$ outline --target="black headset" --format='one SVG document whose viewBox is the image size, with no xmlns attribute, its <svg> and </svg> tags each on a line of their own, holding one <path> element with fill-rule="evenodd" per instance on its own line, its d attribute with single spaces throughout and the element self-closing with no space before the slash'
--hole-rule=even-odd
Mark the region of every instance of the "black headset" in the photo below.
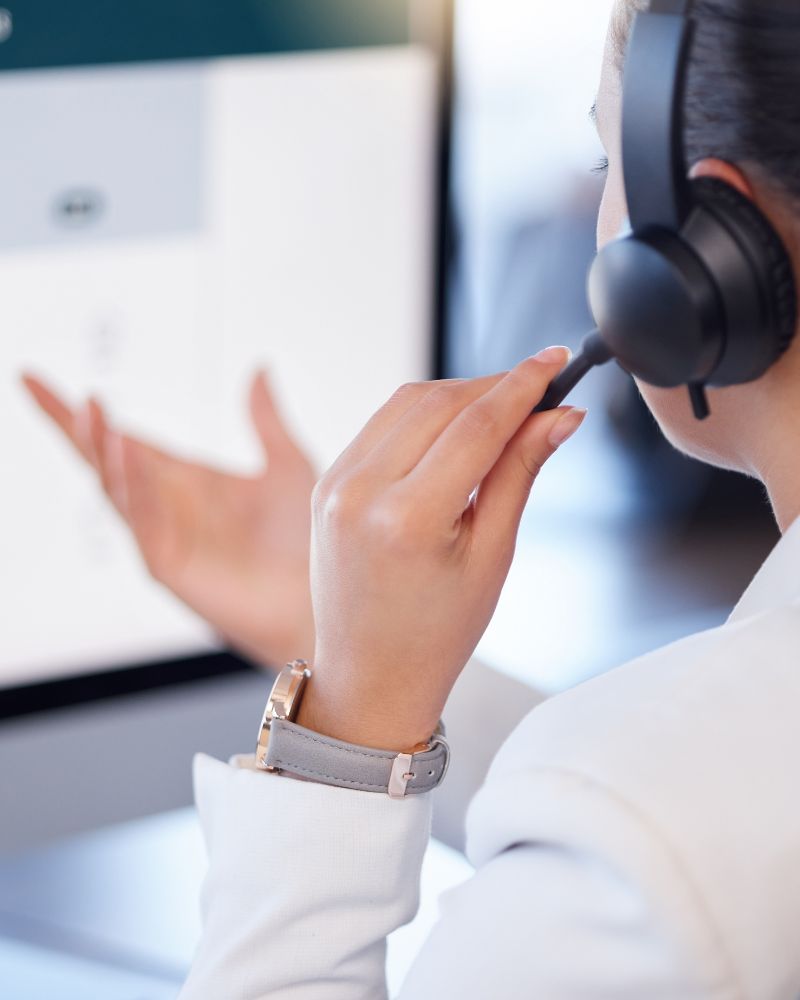
<svg viewBox="0 0 800 1000">
<path fill-rule="evenodd" d="M 646 383 L 661 387 L 687 386 L 697 419 L 710 415 L 705 388 L 743 384 L 759 378 L 780 358 L 792 341 L 797 325 L 797 295 L 792 261 L 776 230 L 750 199 L 719 179 L 687 179 L 684 147 L 684 101 L 689 51 L 693 29 L 688 0 L 652 0 L 649 11 L 635 16 L 626 60 L 623 99 L 623 170 L 632 234 L 608 244 L 596 257 L 589 275 L 589 301 L 598 329 L 584 341 L 583 351 L 551 385 L 538 410 L 554 409 L 592 367 L 615 358 L 623 369 Z"/>
</svg>

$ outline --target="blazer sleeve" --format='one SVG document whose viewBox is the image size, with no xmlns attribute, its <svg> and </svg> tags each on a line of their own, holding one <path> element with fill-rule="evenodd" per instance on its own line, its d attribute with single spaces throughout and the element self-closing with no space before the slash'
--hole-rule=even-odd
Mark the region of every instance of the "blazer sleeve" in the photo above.
<svg viewBox="0 0 800 1000">
<path fill-rule="evenodd" d="M 413 919 L 418 907 L 420 872 L 429 837 L 432 795 L 410 796 L 400 801 L 381 795 L 325 786 L 229 765 L 199 755 L 195 761 L 195 794 L 210 861 L 202 894 L 203 934 L 179 1000 L 265 1000 L 284 997 L 306 1000 L 381 1000 L 387 996 L 385 973 L 386 935 Z"/>
</svg>

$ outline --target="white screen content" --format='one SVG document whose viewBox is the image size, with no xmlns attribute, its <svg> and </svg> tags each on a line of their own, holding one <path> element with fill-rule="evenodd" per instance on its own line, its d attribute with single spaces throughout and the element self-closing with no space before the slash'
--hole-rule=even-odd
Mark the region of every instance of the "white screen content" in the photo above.
<svg viewBox="0 0 800 1000">
<path fill-rule="evenodd" d="M 34 406 L 18 382 L 23 369 L 41 375 L 75 404 L 92 392 L 103 401 L 115 425 L 173 451 L 238 472 L 254 472 L 262 460 L 246 411 L 246 387 L 255 368 L 267 365 L 287 420 L 322 469 L 329 464 L 398 384 L 430 375 L 435 187 L 436 76 L 434 59 L 419 48 L 3 74 L 0 78 L 0 126 L 8 153 L 0 162 L 0 461 L 3 485 L 0 524 L 0 687 L 214 649 L 217 642 L 207 626 L 149 578 L 130 538 L 83 463 Z"/>
</svg>

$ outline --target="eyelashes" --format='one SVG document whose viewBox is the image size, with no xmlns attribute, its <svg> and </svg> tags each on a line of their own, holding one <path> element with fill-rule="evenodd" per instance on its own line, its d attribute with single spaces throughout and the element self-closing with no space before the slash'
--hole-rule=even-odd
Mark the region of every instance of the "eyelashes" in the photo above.
<svg viewBox="0 0 800 1000">
<path fill-rule="evenodd" d="M 609 168 L 609 162 L 608 158 L 604 156 L 599 159 L 591 169 L 591 173 L 601 176 L 607 175 Z"/>
</svg>

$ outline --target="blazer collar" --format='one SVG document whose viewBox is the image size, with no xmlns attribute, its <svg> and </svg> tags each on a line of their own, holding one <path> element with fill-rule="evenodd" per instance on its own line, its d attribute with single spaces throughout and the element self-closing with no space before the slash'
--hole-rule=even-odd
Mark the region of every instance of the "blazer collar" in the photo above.
<svg viewBox="0 0 800 1000">
<path fill-rule="evenodd" d="M 797 519 L 782 537 L 757 574 L 732 612 L 729 621 L 736 622 L 791 603 L 800 598 L 800 519 Z"/>
</svg>

